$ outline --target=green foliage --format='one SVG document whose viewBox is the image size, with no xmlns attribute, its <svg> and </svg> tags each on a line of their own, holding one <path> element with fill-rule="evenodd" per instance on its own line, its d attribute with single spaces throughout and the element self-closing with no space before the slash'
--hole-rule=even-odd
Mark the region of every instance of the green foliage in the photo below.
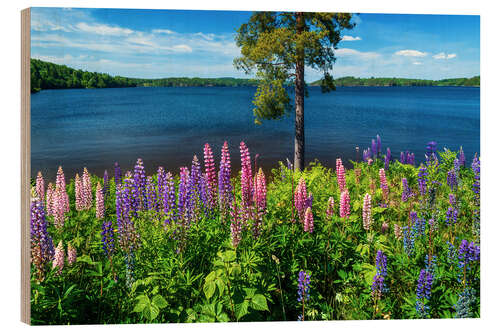
<svg viewBox="0 0 500 333">
<path fill-rule="evenodd" d="M 383 78 L 385 77 L 377 78 L 372 77 L 370 78 L 357 78 L 350 76 L 342 77 L 334 80 L 336 86 L 480 86 L 480 76 L 476 76 L 469 78 L 460 78 L 436 80 L 413 79 L 405 78 Z M 324 82 L 321 80 L 317 80 L 309 84 L 312 86 L 324 86 Z"/>
</svg>

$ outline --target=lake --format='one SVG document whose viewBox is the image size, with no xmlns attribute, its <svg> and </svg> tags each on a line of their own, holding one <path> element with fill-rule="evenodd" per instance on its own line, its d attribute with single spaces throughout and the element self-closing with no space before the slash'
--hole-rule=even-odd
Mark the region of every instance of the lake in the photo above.
<svg viewBox="0 0 500 333">
<path fill-rule="evenodd" d="M 106 168 L 112 176 L 114 162 L 119 161 L 123 171 L 132 169 L 138 157 L 143 158 L 148 175 L 154 172 L 160 164 L 177 175 L 180 167 L 190 165 L 194 154 L 203 161 L 203 146 L 207 141 L 213 149 L 217 167 L 223 142 L 228 140 L 234 172 L 240 170 L 239 143 L 245 141 L 252 155 L 259 154 L 259 165 L 268 170 L 277 166 L 277 161 L 289 158 L 293 163 L 294 115 L 275 121 L 266 121 L 261 125 L 254 125 L 251 101 L 256 89 L 252 87 L 159 87 L 155 88 L 126 88 L 47 90 L 31 95 L 31 176 L 35 177 L 39 170 L 53 182 L 59 164 L 63 167 L 67 179 L 82 171 L 85 165 L 91 172 L 101 176 Z M 355 146 L 360 146 L 360 155 L 378 133 L 381 137 L 384 154 L 386 147 L 390 147 L 394 158 L 399 158 L 400 151 L 407 150 L 415 153 L 417 164 L 423 160 L 427 141 L 436 141 L 439 151 L 445 147 L 457 151 L 462 145 L 469 165 L 474 154 L 480 150 L 480 89 L 472 87 L 340 87 L 334 92 L 322 94 L 319 87 L 310 87 L 305 103 L 306 163 L 318 159 L 322 164 L 332 167 L 339 156 L 345 161 L 356 158 Z"/>
</svg>

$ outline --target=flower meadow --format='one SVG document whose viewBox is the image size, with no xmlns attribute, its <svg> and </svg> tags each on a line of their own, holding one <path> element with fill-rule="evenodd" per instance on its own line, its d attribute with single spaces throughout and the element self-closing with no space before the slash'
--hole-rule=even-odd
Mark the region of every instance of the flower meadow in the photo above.
<svg viewBox="0 0 500 333">
<path fill-rule="evenodd" d="M 138 159 L 133 170 L 122 170 L 118 162 L 100 177 L 86 169 L 69 179 L 60 166 L 55 180 L 44 179 L 41 173 L 32 181 L 31 218 L 31 324 L 82 324 L 255 321 L 459 318 L 480 317 L 480 160 L 476 155 L 467 162 L 465 152 L 436 151 L 436 142 L 428 142 L 424 163 L 415 166 L 415 154 L 405 151 L 394 159 L 389 148 L 383 149 L 378 135 L 363 153 L 361 162 L 351 161 L 353 168 L 346 168 L 341 158 L 337 158 L 335 171 L 313 161 L 303 172 L 293 170 L 290 163 L 280 163 L 266 175 L 245 143 L 241 141 L 238 152 L 230 152 L 226 141 L 217 155 L 207 143 L 200 158 L 194 156 L 191 164 L 175 172 L 159 167 L 155 174 L 147 175 L 142 160 Z M 231 154 L 239 154 L 240 165 L 231 164 Z"/>
</svg>

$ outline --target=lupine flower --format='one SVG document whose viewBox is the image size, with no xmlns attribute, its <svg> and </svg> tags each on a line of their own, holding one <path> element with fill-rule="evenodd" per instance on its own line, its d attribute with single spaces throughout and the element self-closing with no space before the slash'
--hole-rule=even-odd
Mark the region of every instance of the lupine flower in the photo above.
<svg viewBox="0 0 500 333">
<path fill-rule="evenodd" d="M 96 219 L 100 219 L 104 218 L 105 213 L 105 209 L 104 196 L 103 190 L 100 184 L 100 182 L 98 182 L 96 186 L 96 213 Z"/>
<path fill-rule="evenodd" d="M 373 279 L 372 287 L 372 297 L 377 298 L 375 299 L 380 299 L 383 293 L 386 290 L 384 280 L 387 274 L 387 258 L 381 250 L 378 249 L 376 259 L 376 268 L 377 272 Z"/>
<path fill-rule="evenodd" d="M 181 167 L 180 170 L 179 193 L 178 191 L 178 213 L 179 217 L 183 223 L 185 223 L 187 216 L 186 217 L 187 211 L 188 193 L 187 188 L 188 190 L 189 176 L 189 172 L 187 167 Z"/>
<path fill-rule="evenodd" d="M 191 170 L 188 183 L 187 194 L 187 208 L 188 206 L 187 215 L 189 223 L 193 221 L 197 222 L 200 216 L 200 212 L 208 206 L 206 198 L 206 185 L 204 182 L 205 178 L 201 174 L 200 165 L 196 156 L 196 154 L 193 158 Z"/>
<path fill-rule="evenodd" d="M 63 170 L 61 166 L 59 166 L 56 178 L 56 183 L 55 194 L 60 196 L 62 197 L 57 200 L 61 206 L 61 210 L 63 214 L 69 212 L 69 198 L 66 191 L 66 185 L 65 178 Z"/>
<path fill-rule="evenodd" d="M 327 205 L 326 216 L 329 220 L 330 219 L 332 218 L 334 214 L 335 204 L 334 199 L 333 197 L 329 197 Z"/>
<path fill-rule="evenodd" d="M 472 308 L 476 301 L 476 291 L 467 285 L 461 293 L 459 293 L 457 302 L 454 306 L 456 312 L 455 314 L 455 318 L 473 318 L 473 313 Z"/>
<path fill-rule="evenodd" d="M 406 202 L 412 194 L 409 188 L 408 183 L 406 178 L 402 178 L 402 185 L 403 189 L 402 190 L 402 194 L 401 198 L 402 202 Z"/>
<path fill-rule="evenodd" d="M 252 191 L 252 176 L 251 161 L 249 152 L 244 142 L 240 142 L 241 166 L 241 188 L 242 204 L 244 208 L 251 207 L 251 201 L 253 196 Z"/>
<path fill-rule="evenodd" d="M 423 165 L 421 165 L 420 169 L 419 167 L 418 179 L 419 189 L 422 196 L 424 196 L 427 192 L 427 177 L 428 173 L 427 172 L 427 168 Z"/>
<path fill-rule="evenodd" d="M 171 224 L 174 220 L 175 216 L 174 217 L 175 201 L 175 186 L 173 178 L 169 171 L 165 176 L 164 185 L 161 193 L 163 204 L 163 209 L 165 216 L 165 220 L 164 225 L 166 226 Z"/>
<path fill-rule="evenodd" d="M 371 143 L 371 150 L 373 155 L 373 159 L 376 159 L 378 151 L 377 146 L 377 144 L 374 138 L 373 140 L 372 138 Z"/>
<path fill-rule="evenodd" d="M 91 209 L 92 205 L 92 189 L 90 175 L 86 167 L 84 169 L 82 177 L 82 198 L 83 210 L 86 210 Z"/>
<path fill-rule="evenodd" d="M 461 145 L 459 152 L 459 162 L 460 166 L 461 166 L 465 167 L 466 161 L 464 152 L 462 148 L 462 147 Z"/>
<path fill-rule="evenodd" d="M 235 203 L 237 202 L 233 200 L 233 202 L 231 206 L 230 214 L 231 218 L 231 224 L 230 226 L 232 243 L 233 247 L 237 247 L 241 240 L 241 234 L 242 230 L 241 223 L 241 216 L 239 206 Z"/>
<path fill-rule="evenodd" d="M 76 248 L 74 248 L 69 242 L 67 250 L 67 257 L 68 265 L 71 265 L 76 262 L 77 253 Z"/>
<path fill-rule="evenodd" d="M 370 228 L 372 222 L 371 215 L 371 198 L 370 194 L 366 193 L 363 200 L 363 208 L 362 212 L 363 220 L 363 225 L 364 229 L 368 231 Z"/>
<path fill-rule="evenodd" d="M 460 168 L 460 163 L 458 159 L 456 157 L 453 162 L 453 169 L 458 179 Z"/>
<path fill-rule="evenodd" d="M 350 198 L 348 190 L 345 190 L 345 191 L 341 193 L 340 200 L 340 217 L 348 219 L 350 215 Z"/>
<path fill-rule="evenodd" d="M 388 169 L 391 159 L 391 153 L 390 148 L 387 148 L 387 152 L 385 156 L 384 163 L 385 170 L 386 169 Z"/>
<path fill-rule="evenodd" d="M 210 146 L 207 142 L 204 147 L 204 155 L 205 171 L 207 182 L 207 196 L 210 208 L 210 209 L 214 209 L 216 205 L 217 195 L 217 191 L 216 174 L 214 160 L 212 151 Z"/>
<path fill-rule="evenodd" d="M 406 154 L 403 152 L 401 152 L 400 155 L 400 163 L 405 164 L 406 164 Z"/>
<path fill-rule="evenodd" d="M 45 263 L 51 261 L 54 255 L 54 251 L 53 242 L 47 230 L 47 222 L 43 205 L 43 201 L 34 199 L 31 203 L 31 218 L 30 225 L 31 247 L 31 259 L 37 269 L 39 281 L 43 276 Z"/>
<path fill-rule="evenodd" d="M 451 206 L 455 206 L 456 204 L 456 198 L 454 194 L 450 193 L 449 196 L 449 203 Z"/>
<path fill-rule="evenodd" d="M 84 208 L 84 204 L 83 191 L 81 178 L 80 178 L 78 172 L 75 177 L 75 207 L 77 211 L 82 211 Z"/>
<path fill-rule="evenodd" d="M 313 233 L 314 229 L 314 223 L 313 216 L 312 212 L 311 207 L 307 207 L 306 212 L 305 210 L 304 227 L 304 231 L 306 232 Z"/>
<path fill-rule="evenodd" d="M 458 182 L 457 175 L 454 170 L 450 170 L 447 174 L 447 183 L 450 188 L 452 191 L 458 187 Z"/>
<path fill-rule="evenodd" d="M 157 202 L 158 204 L 158 200 L 156 187 L 151 176 L 147 176 L 146 181 L 146 194 L 147 202 L 146 200 L 147 205 L 146 206 L 147 210 L 156 210 L 159 208 Z"/>
<path fill-rule="evenodd" d="M 464 239 L 461 243 L 458 250 L 458 259 L 459 269 L 464 272 L 462 283 L 466 283 L 466 276 L 465 278 L 466 271 L 470 270 L 470 263 L 477 261 L 479 261 L 480 257 L 480 248 L 477 244 L 476 246 L 473 241 L 469 242 Z"/>
<path fill-rule="evenodd" d="M 430 300 L 431 294 L 431 290 L 433 281 L 433 277 L 432 273 L 424 269 L 422 269 L 419 276 L 416 293 L 417 298 L 416 305 L 416 309 L 418 314 L 423 318 L 427 317 L 429 313 L 429 306 L 423 303 L 426 300 Z"/>
<path fill-rule="evenodd" d="M 385 173 L 385 171 L 382 167 L 379 171 L 380 187 L 381 187 L 384 199 L 385 200 L 387 200 L 389 192 L 389 190 Z"/>
<path fill-rule="evenodd" d="M 300 178 L 300 179 L 294 193 L 294 204 L 299 216 L 299 219 L 302 223 L 304 220 L 305 212 L 307 208 L 306 202 L 307 198 L 307 191 L 306 184 L 304 178 Z"/>
<path fill-rule="evenodd" d="M 377 133 L 376 140 L 376 145 L 377 153 L 377 157 L 379 157 L 381 153 L 381 139 L 379 135 Z"/>
<path fill-rule="evenodd" d="M 55 250 L 54 258 L 52 262 L 52 268 L 58 268 L 58 271 L 55 273 L 58 275 L 62 273 L 62 270 L 64 266 L 64 249 L 62 241 L 62 239 Z"/>
<path fill-rule="evenodd" d="M 146 176 L 142 159 L 138 157 L 136 164 L 134 168 L 134 185 L 133 189 L 134 189 L 133 195 L 138 204 L 138 210 L 145 210 L 147 205 L 146 188 Z"/>
<path fill-rule="evenodd" d="M 446 216 L 446 225 L 449 226 L 455 224 L 457 221 L 458 211 L 452 207 L 450 206 L 447 211 Z"/>
<path fill-rule="evenodd" d="M 384 221 L 381 226 L 381 233 L 386 233 L 389 227 L 388 223 L 385 221 Z"/>
<path fill-rule="evenodd" d="M 343 165 L 341 159 L 337 159 L 337 180 L 339 188 L 341 193 L 346 189 L 345 170 Z"/>
<path fill-rule="evenodd" d="M 107 196 L 109 193 L 109 177 L 107 171 L 107 170 L 104 171 L 103 180 L 103 190 L 104 200 L 106 200 Z"/>
<path fill-rule="evenodd" d="M 414 153 L 408 153 L 407 157 L 406 158 L 406 163 L 410 165 L 415 165 L 415 157 Z"/>
<path fill-rule="evenodd" d="M 413 228 L 407 227 L 409 226 L 405 226 L 401 229 L 403 229 L 403 243 L 404 249 L 408 256 L 412 256 L 414 252 L 414 246 L 416 235 L 416 230 L 413 226 Z"/>
<path fill-rule="evenodd" d="M 36 182 L 36 192 L 39 199 L 42 200 L 45 198 L 45 183 L 41 172 L 39 171 L 37 175 Z"/>
<path fill-rule="evenodd" d="M 366 162 L 370 159 L 372 158 L 372 152 L 370 148 L 365 149 L 367 150 L 363 150 L 363 160 Z"/>
<path fill-rule="evenodd" d="M 253 189 L 254 196 L 253 200 L 255 204 L 256 212 L 257 216 L 255 218 L 255 222 L 253 228 L 254 237 L 260 236 L 260 231 L 261 229 L 263 216 L 266 214 L 267 204 L 267 192 L 266 181 L 264 173 L 261 167 L 255 178 L 254 191 Z"/>
<path fill-rule="evenodd" d="M 53 215 L 52 209 L 53 205 L 53 198 L 55 189 L 54 188 L 53 183 L 49 183 L 47 188 L 45 205 L 48 217 Z M 40 198 L 40 200 L 43 200 L 43 198 Z"/>
<path fill-rule="evenodd" d="M 114 233 L 113 228 L 112 221 L 103 221 L 102 225 L 102 229 L 101 236 L 102 248 L 106 256 L 110 257 L 113 255 L 115 247 L 114 242 Z"/>
<path fill-rule="evenodd" d="M 301 270 L 299 273 L 298 284 L 298 302 L 304 302 L 309 300 L 310 296 L 310 274 L 306 273 L 306 272 Z"/>
<path fill-rule="evenodd" d="M 66 205 L 65 198 L 67 198 L 67 194 L 60 189 L 56 189 L 54 194 L 53 192 L 52 205 L 52 211 L 54 219 L 54 225 L 59 229 L 63 227 L 64 226 L 65 216 L 65 209 Z"/>
<path fill-rule="evenodd" d="M 401 240 L 403 236 L 402 233 L 401 227 L 397 224 L 394 224 L 394 234 L 396 239 Z"/>
<path fill-rule="evenodd" d="M 233 191 L 230 179 L 231 173 L 231 167 L 230 156 L 227 141 L 225 141 L 221 150 L 221 159 L 220 166 L 218 183 L 219 187 L 219 206 L 224 215 L 229 209 L 233 199 L 232 191 Z"/>
<path fill-rule="evenodd" d="M 114 165 L 115 179 L 115 184 L 117 184 L 121 183 L 122 178 L 121 180 L 122 175 L 120 166 L 117 161 Z"/>
<path fill-rule="evenodd" d="M 120 246 L 125 253 L 132 253 L 138 246 L 139 240 L 139 236 L 136 231 L 134 223 L 131 218 L 134 213 L 132 206 L 133 204 L 132 195 L 132 191 L 134 187 L 133 180 L 130 178 L 125 178 L 123 185 L 119 184 L 117 187 L 116 202 L 117 227 Z"/>
<path fill-rule="evenodd" d="M 426 150 L 427 150 L 426 159 L 428 163 L 432 161 L 437 161 L 437 158 L 435 154 L 436 152 L 436 147 L 437 145 L 435 141 L 431 141 L 427 143 Z"/>
</svg>

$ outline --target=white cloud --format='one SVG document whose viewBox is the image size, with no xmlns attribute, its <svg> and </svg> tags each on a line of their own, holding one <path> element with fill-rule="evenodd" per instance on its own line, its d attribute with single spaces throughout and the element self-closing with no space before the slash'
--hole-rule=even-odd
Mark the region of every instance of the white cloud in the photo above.
<svg viewBox="0 0 500 333">
<path fill-rule="evenodd" d="M 175 32 L 171 30 L 167 29 L 153 29 L 152 32 L 154 34 L 174 34 Z"/>
<path fill-rule="evenodd" d="M 357 36 L 355 37 L 347 35 L 346 35 L 342 37 L 342 41 L 357 41 L 361 40 L 361 37 Z"/>
<path fill-rule="evenodd" d="M 426 52 L 422 52 L 417 50 L 401 50 L 394 53 L 397 55 L 403 56 L 418 57 L 424 57 L 428 54 Z"/>
<path fill-rule="evenodd" d="M 451 59 L 456 57 L 457 55 L 455 53 L 449 54 L 443 53 L 445 52 L 441 52 L 433 56 L 434 59 Z"/>
<path fill-rule="evenodd" d="M 117 26 L 111 26 L 104 24 L 96 24 L 90 25 L 84 22 L 80 22 L 75 26 L 80 30 L 84 32 L 97 34 L 101 35 L 120 36 L 129 35 L 135 32 L 130 29 L 126 28 L 122 28 Z"/>
<path fill-rule="evenodd" d="M 341 57 L 356 57 L 364 59 L 371 59 L 376 58 L 380 56 L 380 54 L 375 52 L 364 52 L 353 49 L 347 48 L 339 48 L 334 51 L 336 56 Z"/>
<path fill-rule="evenodd" d="M 419 62 L 413 62 L 413 65 L 420 65 L 423 63 Z"/>
</svg>

